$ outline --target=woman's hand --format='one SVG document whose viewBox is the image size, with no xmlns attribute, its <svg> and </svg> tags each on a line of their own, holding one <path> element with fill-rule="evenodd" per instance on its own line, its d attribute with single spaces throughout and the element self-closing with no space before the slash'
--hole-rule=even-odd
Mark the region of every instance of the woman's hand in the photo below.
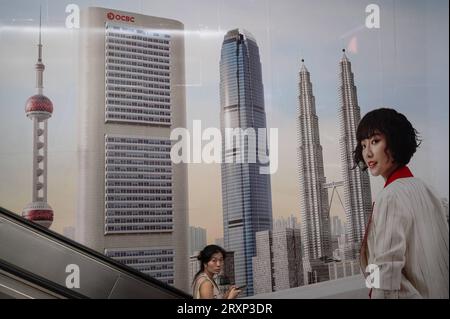
<svg viewBox="0 0 450 319">
<path fill-rule="evenodd" d="M 235 299 L 241 292 L 241 290 L 237 289 L 238 288 L 234 285 L 232 285 L 224 295 L 225 299 Z"/>
</svg>

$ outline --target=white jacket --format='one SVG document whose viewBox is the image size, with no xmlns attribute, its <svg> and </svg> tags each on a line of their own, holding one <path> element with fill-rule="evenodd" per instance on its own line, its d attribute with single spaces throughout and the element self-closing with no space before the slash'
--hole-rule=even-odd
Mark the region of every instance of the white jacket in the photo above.
<svg viewBox="0 0 450 319">
<path fill-rule="evenodd" d="M 360 256 L 369 264 L 374 264 L 379 267 L 379 287 L 372 290 L 372 298 L 449 298 L 449 227 L 441 201 L 429 187 L 419 179 L 414 177 L 397 179 L 383 189 L 375 202 L 372 216 L 369 225 L 365 256 Z"/>
</svg>

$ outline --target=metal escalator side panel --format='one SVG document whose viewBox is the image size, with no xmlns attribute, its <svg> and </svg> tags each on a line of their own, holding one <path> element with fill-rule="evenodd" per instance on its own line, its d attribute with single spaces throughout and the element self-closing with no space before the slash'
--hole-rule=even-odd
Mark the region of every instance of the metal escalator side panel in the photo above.
<svg viewBox="0 0 450 319">
<path fill-rule="evenodd" d="M 117 278 L 117 274 L 99 263 L 64 246 L 56 242 L 53 242 L 38 233 L 27 231 L 27 229 L 17 224 L 5 223 L 0 220 L 0 242 L 7 242 L 11 244 L 0 246 L 0 258 L 1 258 L 18 267 L 63 286 L 66 286 L 66 280 L 70 279 L 71 273 L 66 272 L 68 265 L 76 265 L 79 270 L 79 288 L 74 288 L 74 290 L 91 298 L 107 298 Z"/>
<path fill-rule="evenodd" d="M 79 287 L 71 287 L 75 291 L 90 298 L 191 298 L 193 297 L 175 288 L 169 286 L 88 248 L 31 222 L 0 207 L 0 248 L 0 258 L 31 273 L 49 280 L 65 287 L 69 277 L 74 275 L 69 269 L 77 268 L 79 272 Z"/>
<path fill-rule="evenodd" d="M 31 273 L 17 267 L 16 267 L 5 261 L 0 259 L 0 299 L 10 298 L 13 299 L 65 299 L 69 298 L 84 299 L 86 297 L 74 291 Z"/>
</svg>

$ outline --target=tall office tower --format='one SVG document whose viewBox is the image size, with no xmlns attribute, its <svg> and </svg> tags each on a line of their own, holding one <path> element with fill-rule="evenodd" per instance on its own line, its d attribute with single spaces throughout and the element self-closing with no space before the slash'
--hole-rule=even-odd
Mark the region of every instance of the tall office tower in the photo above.
<svg viewBox="0 0 450 319">
<path fill-rule="evenodd" d="M 222 277 L 226 283 L 233 284 L 235 283 L 235 269 L 234 252 L 232 251 L 227 251 L 226 254 L 222 273 Z"/>
<path fill-rule="evenodd" d="M 188 274 L 189 278 L 189 283 L 192 288 L 192 283 L 195 276 L 200 269 L 200 262 L 198 259 L 198 255 L 191 255 L 189 258 L 189 270 Z M 190 291 L 188 292 L 192 293 L 192 291 Z"/>
<path fill-rule="evenodd" d="M 186 127 L 184 50 L 183 23 L 173 20 L 101 8 L 89 8 L 81 13 L 80 74 L 80 88 L 79 191 L 77 217 L 77 238 L 88 246 L 175 287 L 188 291 L 188 216 L 187 171 L 186 164 L 174 164 L 170 159 L 171 144 L 170 135 L 172 128 Z"/>
<path fill-rule="evenodd" d="M 199 227 L 197 227 L 189 226 L 189 255 L 191 256 L 200 251 L 206 246 L 206 233 L 207 233 L 206 229 Z"/>
<path fill-rule="evenodd" d="M 326 256 L 331 257 L 330 215 L 329 217 L 328 193 L 323 186 L 325 182 L 322 149 L 320 144 L 318 120 L 315 107 L 315 99 L 313 95 L 310 74 L 303 62 L 300 71 L 298 120 L 297 124 L 298 136 L 298 164 L 300 191 L 301 215 L 301 229 L 302 237 L 304 266 L 308 266 L 308 261 Z"/>
<path fill-rule="evenodd" d="M 255 236 L 256 240 L 256 255 L 252 259 L 252 264 L 254 280 L 254 294 L 270 293 L 274 291 L 274 285 L 275 287 L 272 260 L 273 262 L 272 239 L 272 234 L 270 230 L 257 232 Z"/>
<path fill-rule="evenodd" d="M 355 150 L 357 141 L 356 136 L 356 132 L 358 124 L 361 118 L 360 111 L 358 104 L 356 87 L 354 83 L 354 76 L 351 69 L 351 64 L 343 49 L 344 53 L 340 63 L 340 107 L 339 111 L 340 133 L 340 142 L 342 170 L 344 185 L 344 205 L 346 217 L 346 228 L 348 243 L 348 247 L 346 250 L 346 258 L 355 259 L 359 253 L 359 249 L 364 236 L 365 229 L 371 212 L 371 193 L 369 176 L 367 171 L 363 172 L 358 168 L 353 169 L 355 165 L 353 158 L 353 151 Z"/>
<path fill-rule="evenodd" d="M 303 285 L 303 277 L 302 279 L 303 272 L 301 250 L 301 236 L 300 229 L 284 228 L 285 229 L 274 230 L 272 233 L 272 239 L 273 261 L 275 285 L 273 290 L 277 291 L 297 287 Z"/>
<path fill-rule="evenodd" d="M 285 228 L 279 228 L 272 231 L 264 231 L 256 233 L 256 245 L 257 255 L 253 257 L 254 279 L 254 290 L 255 294 L 265 293 L 297 287 L 303 284 L 303 271 L 301 253 L 301 237 L 299 229 Z"/>
<path fill-rule="evenodd" d="M 53 104 L 51 100 L 43 94 L 43 74 L 45 67 L 42 61 L 41 23 L 41 14 L 40 16 L 38 54 L 38 60 L 35 66 L 36 72 L 36 82 L 37 94 L 32 96 L 27 100 L 25 108 L 26 116 L 32 120 L 33 124 L 33 160 L 32 171 L 33 175 L 32 180 L 32 202 L 25 207 L 22 213 L 23 217 L 47 228 L 50 227 L 53 221 L 53 211 L 47 202 L 47 133 L 47 120 L 52 116 L 53 108 Z"/>
<path fill-rule="evenodd" d="M 216 283 L 218 284 L 220 292 L 224 294 L 229 289 L 230 285 L 231 285 L 235 284 L 234 261 L 234 252 L 230 251 L 227 251 L 225 257 L 222 270 L 218 275 L 216 279 Z"/>
<path fill-rule="evenodd" d="M 243 291 L 242 296 L 253 295 L 252 257 L 256 254 L 255 239 L 255 233 L 259 231 L 268 230 L 272 228 L 272 211 L 270 175 L 260 173 L 262 169 L 267 169 L 269 164 L 259 161 L 260 155 L 267 152 L 267 143 L 262 147 L 256 146 L 257 155 L 251 152 L 251 146 L 259 144 L 254 141 L 266 141 L 266 133 L 261 133 L 262 129 L 266 129 L 266 121 L 261 66 L 258 47 L 253 36 L 245 30 L 235 29 L 230 31 L 225 35 L 221 50 L 220 69 L 221 124 L 223 148 L 221 169 L 224 236 L 224 248 L 235 252 L 235 276 L 237 285 L 247 284 L 247 288 Z M 225 133 L 232 128 L 245 130 L 249 137 L 240 136 L 243 141 L 237 143 L 230 149 L 225 148 Z M 253 156 L 258 158 L 254 162 L 248 158 Z M 250 138 L 252 130 L 255 134 Z M 243 157 L 247 160 L 237 160 Z"/>
<path fill-rule="evenodd" d="M 337 216 L 333 216 L 332 219 L 332 236 L 339 236 L 344 233 L 344 229 L 342 225 L 341 219 Z"/>
</svg>

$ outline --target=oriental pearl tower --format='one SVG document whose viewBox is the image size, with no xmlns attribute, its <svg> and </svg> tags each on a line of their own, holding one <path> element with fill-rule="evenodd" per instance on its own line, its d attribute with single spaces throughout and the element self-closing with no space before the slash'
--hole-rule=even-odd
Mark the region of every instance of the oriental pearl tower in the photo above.
<svg viewBox="0 0 450 319">
<path fill-rule="evenodd" d="M 35 66 L 36 72 L 36 80 L 37 94 L 32 96 L 27 100 L 25 108 L 26 116 L 32 120 L 33 126 L 33 161 L 32 170 L 33 174 L 32 183 L 32 202 L 27 205 L 22 212 L 22 216 L 27 219 L 37 223 L 47 228 L 50 227 L 53 221 L 53 211 L 47 202 L 47 121 L 52 115 L 53 109 L 53 105 L 50 99 L 43 95 L 43 74 L 45 67 L 42 61 L 41 24 L 41 14 L 40 17 L 38 53 L 38 60 Z"/>
</svg>

